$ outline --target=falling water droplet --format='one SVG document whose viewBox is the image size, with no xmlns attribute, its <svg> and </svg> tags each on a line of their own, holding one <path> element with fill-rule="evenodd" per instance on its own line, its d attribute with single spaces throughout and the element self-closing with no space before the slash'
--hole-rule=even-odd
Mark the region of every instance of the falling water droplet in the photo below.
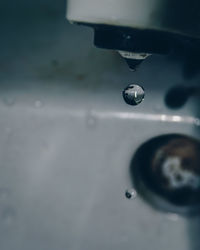
<svg viewBox="0 0 200 250">
<path fill-rule="evenodd" d="M 139 66 L 143 61 L 144 60 L 139 60 L 129 59 L 125 58 L 125 60 L 127 63 L 129 67 L 130 71 L 131 71 L 135 72 Z"/>
<path fill-rule="evenodd" d="M 137 195 L 137 192 L 133 189 L 129 189 L 125 191 L 125 195 L 127 199 L 135 199 Z"/>
<path fill-rule="evenodd" d="M 140 86 L 135 84 L 131 84 L 127 86 L 124 90 L 122 94 L 124 99 L 127 104 L 132 105 L 134 106 L 139 104 L 144 100 L 145 92 L 143 88 L 143 87 Z"/>
</svg>

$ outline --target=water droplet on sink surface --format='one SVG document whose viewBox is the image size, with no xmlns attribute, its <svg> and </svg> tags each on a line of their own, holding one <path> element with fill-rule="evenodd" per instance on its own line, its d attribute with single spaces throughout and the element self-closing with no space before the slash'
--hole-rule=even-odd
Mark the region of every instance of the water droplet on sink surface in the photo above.
<svg viewBox="0 0 200 250">
<path fill-rule="evenodd" d="M 135 199 L 137 195 L 137 191 L 136 193 L 135 189 L 129 189 L 125 191 L 125 195 L 127 199 Z"/>
<path fill-rule="evenodd" d="M 127 86 L 124 90 L 122 94 L 125 102 L 130 105 L 135 106 L 141 103 L 144 99 L 145 93 L 144 88 L 138 85 L 134 84 L 131 84 Z"/>
</svg>

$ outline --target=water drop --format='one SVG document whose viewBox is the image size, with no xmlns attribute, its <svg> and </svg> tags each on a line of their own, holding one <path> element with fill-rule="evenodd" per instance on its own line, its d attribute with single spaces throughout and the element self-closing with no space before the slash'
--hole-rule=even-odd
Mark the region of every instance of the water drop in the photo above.
<svg viewBox="0 0 200 250">
<path fill-rule="evenodd" d="M 137 192 L 133 189 L 129 189 L 125 191 L 125 195 L 127 199 L 135 199 L 137 195 Z"/>
<path fill-rule="evenodd" d="M 144 99 L 145 93 L 144 88 L 138 85 L 134 84 L 131 84 L 127 86 L 124 90 L 122 94 L 124 99 L 127 104 L 135 106 L 136 105 L 140 104 Z"/>
</svg>

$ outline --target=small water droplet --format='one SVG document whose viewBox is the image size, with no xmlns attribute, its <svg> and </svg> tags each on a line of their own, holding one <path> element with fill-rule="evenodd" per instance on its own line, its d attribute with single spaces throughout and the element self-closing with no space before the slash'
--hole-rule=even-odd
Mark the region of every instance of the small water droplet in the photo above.
<svg viewBox="0 0 200 250">
<path fill-rule="evenodd" d="M 139 66 L 143 61 L 144 60 L 137 60 L 125 58 L 125 60 L 127 63 L 129 67 L 130 71 L 131 71 L 135 72 Z"/>
<path fill-rule="evenodd" d="M 136 193 L 135 189 L 129 189 L 125 191 L 125 195 L 127 199 L 135 199 L 137 195 L 137 191 Z"/>
<path fill-rule="evenodd" d="M 3 101 L 6 106 L 13 106 L 15 103 L 15 98 L 11 97 L 5 97 L 4 96 Z"/>
<path fill-rule="evenodd" d="M 44 105 L 43 104 L 40 100 L 36 100 L 35 102 L 35 106 L 36 108 L 40 108 Z"/>
<path fill-rule="evenodd" d="M 143 88 L 143 87 L 140 86 L 135 84 L 131 84 L 127 86 L 124 90 L 122 94 L 124 99 L 127 104 L 132 105 L 134 106 L 139 104 L 144 100 L 145 92 Z"/>
</svg>

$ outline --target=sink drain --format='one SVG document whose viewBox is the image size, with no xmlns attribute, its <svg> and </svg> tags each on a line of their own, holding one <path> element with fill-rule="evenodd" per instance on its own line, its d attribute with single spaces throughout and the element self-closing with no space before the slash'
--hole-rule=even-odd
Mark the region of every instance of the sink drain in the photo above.
<svg viewBox="0 0 200 250">
<path fill-rule="evenodd" d="M 152 139 L 143 144 L 137 151 L 135 154 L 131 164 L 131 175 L 137 192 L 144 198 L 153 205 L 164 210 L 174 212 L 190 212 L 200 210 L 200 143 L 195 139 L 184 135 L 174 134 L 164 135 Z"/>
</svg>

